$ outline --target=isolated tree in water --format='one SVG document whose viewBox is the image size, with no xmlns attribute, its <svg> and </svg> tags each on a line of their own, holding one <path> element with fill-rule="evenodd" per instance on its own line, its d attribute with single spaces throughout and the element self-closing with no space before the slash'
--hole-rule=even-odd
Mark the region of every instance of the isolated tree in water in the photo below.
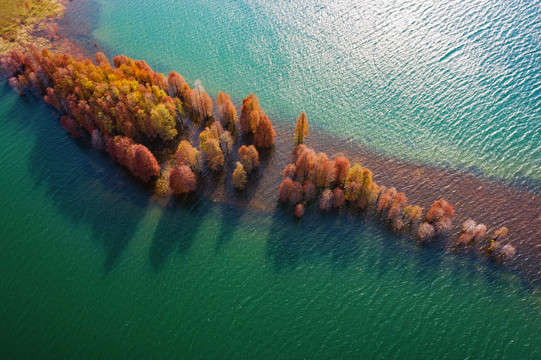
<svg viewBox="0 0 541 360">
<path fill-rule="evenodd" d="M 233 181 L 235 188 L 239 189 L 240 190 L 244 190 L 246 182 L 247 182 L 247 174 L 243 166 L 240 162 L 236 162 L 236 168 L 233 173 L 232 178 L 233 176 Z"/>
<path fill-rule="evenodd" d="M 304 143 L 304 139 L 308 134 L 308 122 L 306 114 L 302 111 L 300 115 L 297 119 L 297 122 L 294 135 L 294 144 L 297 145 L 302 144 Z"/>
</svg>

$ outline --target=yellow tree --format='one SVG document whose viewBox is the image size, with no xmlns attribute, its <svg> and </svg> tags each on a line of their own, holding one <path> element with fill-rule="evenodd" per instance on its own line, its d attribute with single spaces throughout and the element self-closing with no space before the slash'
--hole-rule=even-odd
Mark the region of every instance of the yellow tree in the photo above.
<svg viewBox="0 0 541 360">
<path fill-rule="evenodd" d="M 294 135 L 294 141 L 295 145 L 303 144 L 304 143 L 304 139 L 308 134 L 308 122 L 306 114 L 302 111 L 300 115 L 297 119 L 297 122 Z"/>
<path fill-rule="evenodd" d="M 236 162 L 236 168 L 233 173 L 232 178 L 233 176 L 233 182 L 236 188 L 240 190 L 244 190 L 246 182 L 247 182 L 247 174 L 243 166 L 240 162 Z"/>
</svg>

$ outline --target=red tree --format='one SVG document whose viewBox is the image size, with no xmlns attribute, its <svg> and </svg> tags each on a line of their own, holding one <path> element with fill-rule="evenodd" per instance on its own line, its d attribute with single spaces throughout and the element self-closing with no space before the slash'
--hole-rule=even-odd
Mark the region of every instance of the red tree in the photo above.
<svg viewBox="0 0 541 360">
<path fill-rule="evenodd" d="M 278 195 L 281 201 L 285 203 L 288 202 L 293 185 L 293 181 L 289 178 L 285 178 L 280 185 Z"/>
<path fill-rule="evenodd" d="M 406 203 L 407 203 L 407 199 L 404 193 L 400 192 L 401 193 L 397 193 L 393 200 L 389 211 L 387 216 L 388 220 L 392 220 L 402 215 L 402 210 Z"/>
<path fill-rule="evenodd" d="M 60 120 L 60 124 L 64 129 L 68 131 L 68 132 L 72 138 L 76 138 L 82 136 L 81 130 L 79 126 L 75 120 L 70 117 L 66 116 L 62 116 Z"/>
<path fill-rule="evenodd" d="M 170 95 L 174 97 L 182 97 L 182 89 L 185 84 L 187 85 L 186 81 L 185 80 L 181 75 L 174 71 L 173 71 L 169 73 L 168 78 L 167 80 L 170 87 Z"/>
<path fill-rule="evenodd" d="M 151 177 L 160 175 L 160 168 L 154 156 L 146 146 L 139 144 L 134 146 L 134 175 L 140 178 L 145 182 L 149 181 Z"/>
<path fill-rule="evenodd" d="M 302 204 L 297 204 L 295 208 L 295 214 L 299 219 L 303 217 L 305 212 L 305 206 Z"/>
<path fill-rule="evenodd" d="M 452 218 L 454 217 L 454 210 L 453 206 L 443 199 L 435 201 L 427 213 L 426 217 L 426 221 L 432 225 L 438 233 L 439 232 L 444 231 L 450 229 L 451 225 Z"/>
<path fill-rule="evenodd" d="M 241 161 L 247 173 L 250 173 L 252 170 L 260 165 L 258 153 L 256 149 L 253 145 L 248 146 L 242 145 L 239 149 L 238 154 Z"/>
<path fill-rule="evenodd" d="M 331 209 L 333 204 L 333 194 L 332 190 L 328 189 L 325 189 L 321 194 L 319 201 L 319 208 L 322 210 L 327 211 Z"/>
<path fill-rule="evenodd" d="M 335 175 L 335 183 L 338 185 L 343 185 L 346 179 L 347 173 L 348 173 L 350 169 L 350 165 L 349 160 L 343 157 L 339 157 L 334 160 Z"/>
<path fill-rule="evenodd" d="M 308 174 L 315 165 L 316 159 L 315 152 L 311 149 L 308 148 L 302 152 L 298 158 L 296 162 L 296 173 L 297 177 L 303 180 Z"/>
<path fill-rule="evenodd" d="M 192 192 L 196 189 L 197 183 L 195 175 L 189 167 L 185 165 L 179 165 L 181 166 L 176 166 L 171 169 L 169 181 L 169 185 L 172 190 L 175 194 L 180 194 Z"/>
<path fill-rule="evenodd" d="M 344 203 L 345 201 L 344 194 L 343 190 L 337 187 L 333 191 L 332 201 L 333 203 L 333 207 L 337 208 L 341 207 Z"/>
<path fill-rule="evenodd" d="M 111 65 L 109 61 L 103 52 L 96 52 L 95 55 L 96 64 L 97 62 L 98 66 L 101 66 L 111 68 Z"/>
<path fill-rule="evenodd" d="M 252 93 L 245 98 L 244 97 L 241 109 L 241 115 L 239 120 L 240 126 L 243 132 L 247 134 L 251 133 L 255 134 L 260 118 L 261 113 L 262 113 L 257 96 Z"/>
<path fill-rule="evenodd" d="M 303 189 L 304 199 L 307 201 L 311 201 L 315 199 L 316 197 L 316 187 L 315 185 L 312 181 L 306 180 L 303 185 Z"/>
<path fill-rule="evenodd" d="M 274 139 L 276 135 L 271 122 L 269 118 L 264 114 L 261 115 L 255 134 L 255 142 L 258 147 L 266 148 L 271 147 L 274 143 Z"/>
<path fill-rule="evenodd" d="M 218 94 L 216 102 L 217 106 L 217 113 L 220 120 L 227 129 L 233 134 L 235 134 L 238 120 L 236 108 L 233 104 L 229 95 L 221 91 Z"/>
<path fill-rule="evenodd" d="M 296 173 L 296 168 L 295 164 L 288 164 L 284 169 L 283 173 L 283 177 L 288 177 L 292 179 L 295 177 Z"/>
</svg>

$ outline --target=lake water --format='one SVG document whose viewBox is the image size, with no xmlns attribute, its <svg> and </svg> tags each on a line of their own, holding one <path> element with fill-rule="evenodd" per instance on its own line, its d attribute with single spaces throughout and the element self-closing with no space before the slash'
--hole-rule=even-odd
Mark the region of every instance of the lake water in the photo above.
<svg viewBox="0 0 541 360">
<path fill-rule="evenodd" d="M 137 184 L 105 156 L 66 136 L 48 107 L 36 99 L 20 98 L 3 83 L 0 87 L 0 159 L 4 169 L 0 181 L 0 274 L 0 354 L 2 358 L 416 358 L 489 358 L 541 358 L 541 295 L 538 289 L 525 288 L 516 277 L 466 257 L 446 254 L 391 234 L 361 217 L 326 216 L 310 210 L 302 221 L 296 221 L 288 211 L 259 212 L 217 203 L 205 198 L 185 206 L 160 206 Z M 212 96 L 222 89 L 238 100 L 254 91 L 268 114 L 277 121 L 293 121 L 301 110 L 307 111 L 312 127 L 361 143 L 383 154 L 457 169 L 470 168 L 485 176 L 519 184 L 537 184 L 541 179 L 541 22 L 539 2 L 453 1 L 446 3 L 344 2 L 274 2 L 190 1 L 98 1 L 98 5 L 78 3 L 72 19 L 85 18 L 99 44 L 105 45 L 109 55 L 121 53 L 147 61 L 157 71 L 179 70 L 192 84 L 198 79 Z"/>
</svg>

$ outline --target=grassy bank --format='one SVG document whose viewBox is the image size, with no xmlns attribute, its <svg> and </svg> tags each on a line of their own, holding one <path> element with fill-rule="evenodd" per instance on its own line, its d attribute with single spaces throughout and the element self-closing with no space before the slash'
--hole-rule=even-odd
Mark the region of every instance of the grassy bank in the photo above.
<svg viewBox="0 0 541 360">
<path fill-rule="evenodd" d="M 0 5 L 0 54 L 20 44 L 31 42 L 37 35 L 32 34 L 45 29 L 40 26 L 42 21 L 53 18 L 59 15 L 63 12 L 64 8 L 58 0 L 1 0 Z"/>
</svg>

